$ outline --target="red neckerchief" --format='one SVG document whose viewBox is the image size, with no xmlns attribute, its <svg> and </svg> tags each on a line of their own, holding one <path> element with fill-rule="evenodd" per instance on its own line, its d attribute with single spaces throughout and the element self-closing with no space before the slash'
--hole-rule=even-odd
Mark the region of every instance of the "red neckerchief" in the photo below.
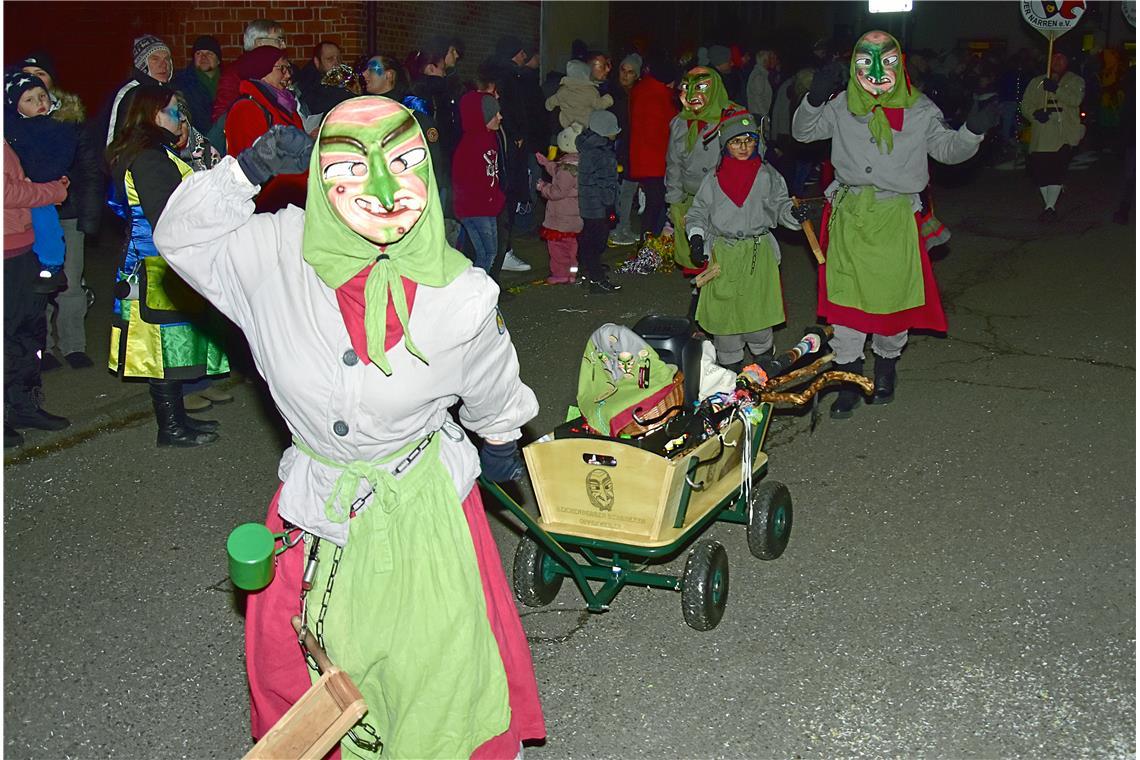
<svg viewBox="0 0 1140 760">
<path fill-rule="evenodd" d="M 371 363 L 367 350 L 367 340 L 364 321 L 365 305 L 365 285 L 372 266 L 371 264 L 335 291 L 339 307 L 354 351 L 365 364 Z M 385 352 L 397 344 L 403 338 L 403 329 L 396 313 L 393 301 L 389 298 L 386 316 Z M 410 317 L 412 311 L 417 285 L 414 281 L 401 277 Z"/>
<path fill-rule="evenodd" d="M 883 107 L 882 109 L 892 130 L 896 132 L 901 132 L 903 124 L 905 108 L 891 108 Z"/>
<path fill-rule="evenodd" d="M 759 154 L 745 160 L 739 160 L 727 155 L 722 159 L 716 173 L 719 186 L 728 198 L 738 207 L 743 207 L 757 176 L 762 164 Z"/>
</svg>

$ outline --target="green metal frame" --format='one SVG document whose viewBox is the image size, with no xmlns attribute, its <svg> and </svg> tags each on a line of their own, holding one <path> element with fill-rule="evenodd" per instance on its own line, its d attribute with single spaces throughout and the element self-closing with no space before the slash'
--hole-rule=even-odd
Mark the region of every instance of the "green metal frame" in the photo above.
<svg viewBox="0 0 1140 760">
<path fill-rule="evenodd" d="M 634 559 L 662 559 L 678 553 L 714 520 L 745 525 L 748 521 L 748 505 L 743 503 L 740 489 L 736 489 L 705 515 L 694 523 L 674 542 L 660 547 L 643 547 L 576 536 L 548 532 L 520 505 L 497 484 L 480 478 L 479 483 L 526 526 L 528 535 L 545 549 L 556 563 L 555 573 L 574 579 L 591 612 L 607 611 L 610 601 L 628 584 L 680 591 L 682 580 L 678 575 L 649 572 L 635 567 Z M 677 528 L 683 524 L 692 489 L 689 484 L 698 459 L 694 456 L 688 465 L 688 477 L 680 497 Z M 766 403 L 761 405 L 762 419 L 753 438 L 753 458 L 759 452 L 767 432 L 772 406 Z M 754 472 L 754 479 L 763 478 L 767 473 L 767 462 Z M 580 563 L 566 548 L 573 547 L 587 560 Z M 590 581 L 602 584 L 596 589 L 590 585 Z"/>
</svg>

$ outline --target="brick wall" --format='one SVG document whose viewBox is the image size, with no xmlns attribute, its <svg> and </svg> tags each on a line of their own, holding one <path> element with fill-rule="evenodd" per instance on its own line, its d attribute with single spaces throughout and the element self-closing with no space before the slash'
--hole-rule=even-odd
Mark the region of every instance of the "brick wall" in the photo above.
<svg viewBox="0 0 1140 760">
<path fill-rule="evenodd" d="M 493 54 L 495 42 L 501 37 L 511 35 L 517 37 L 527 46 L 538 44 L 540 33 L 540 3 L 515 0 L 511 2 L 462 2 L 448 1 L 426 2 L 386 2 L 376 6 L 376 37 L 378 52 L 390 54 L 403 61 L 409 52 L 426 42 L 429 37 L 439 34 L 461 38 L 465 46 L 465 53 L 458 66 L 460 75 L 465 78 L 473 78 L 479 63 Z"/>
<path fill-rule="evenodd" d="M 199 34 L 214 35 L 223 47 L 223 62 L 231 61 L 241 53 L 241 37 L 245 25 L 256 18 L 273 18 L 284 26 L 290 55 L 303 66 L 313 45 L 323 37 L 339 43 L 350 60 L 364 53 L 364 4 L 358 0 L 350 2 L 287 0 L 209 0 L 194 2 L 150 0 L 146 2 L 68 2 L 48 0 L 37 2 L 3 2 L 5 64 L 11 64 L 33 50 L 42 49 L 55 57 L 58 82 L 65 89 L 81 95 L 89 111 L 96 111 L 130 73 L 132 40 L 143 33 L 153 33 L 170 45 L 176 68 L 187 66 L 192 52 L 188 48 Z"/>
</svg>

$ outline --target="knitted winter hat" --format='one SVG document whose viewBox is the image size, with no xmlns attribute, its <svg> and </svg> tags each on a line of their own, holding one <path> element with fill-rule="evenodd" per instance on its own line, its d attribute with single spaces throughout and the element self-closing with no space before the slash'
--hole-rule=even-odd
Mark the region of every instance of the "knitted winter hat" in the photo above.
<svg viewBox="0 0 1140 760">
<path fill-rule="evenodd" d="M 725 120 L 721 124 L 719 131 L 720 146 L 723 150 L 730 140 L 741 135 L 753 135 L 759 143 L 760 126 L 757 119 L 750 113 L 744 112 L 735 114 Z"/>
<path fill-rule="evenodd" d="M 144 34 L 134 40 L 132 49 L 133 63 L 134 67 L 142 72 L 147 72 L 147 61 L 150 55 L 161 50 L 165 50 L 169 56 L 170 50 L 167 44 L 157 37 L 149 34 Z"/>
<path fill-rule="evenodd" d="M 218 41 L 213 36 L 205 35 L 195 38 L 192 49 L 192 53 L 202 50 L 212 51 L 221 62 L 222 58 L 221 47 Z"/>
<path fill-rule="evenodd" d="M 637 76 L 640 76 L 642 67 L 643 61 L 640 55 L 636 53 L 631 53 L 621 61 L 621 66 L 629 65 L 635 72 Z"/>
<path fill-rule="evenodd" d="M 26 92 L 37 87 L 46 89 L 41 79 L 36 76 L 19 71 L 7 74 L 4 81 L 5 101 L 9 107 L 15 108 L 21 96 Z"/>
<path fill-rule="evenodd" d="M 56 78 L 56 70 L 54 60 L 49 54 L 41 52 L 36 52 L 26 57 L 18 64 L 19 68 L 36 67 L 40 68 L 47 72 L 54 82 Z"/>
<path fill-rule="evenodd" d="M 621 132 L 616 116 L 611 112 L 604 110 L 596 110 L 591 112 L 588 125 L 589 129 L 595 133 L 607 137 L 615 136 Z"/>
<path fill-rule="evenodd" d="M 590 69 L 589 65 L 582 61 L 574 59 L 567 62 L 566 67 L 566 74 L 568 78 L 590 81 Z"/>
<path fill-rule="evenodd" d="M 708 48 L 708 65 L 714 67 L 729 63 L 731 59 L 731 52 L 728 47 L 721 45 L 714 45 Z"/>
<path fill-rule="evenodd" d="M 263 45 L 243 54 L 234 64 L 241 79 L 245 80 L 254 79 L 260 79 L 268 74 L 282 57 L 288 57 L 288 50 L 269 45 Z"/>
<path fill-rule="evenodd" d="M 498 100 L 494 97 L 490 95 L 485 95 L 482 99 L 481 105 L 484 123 L 489 123 L 496 115 L 500 113 L 500 108 Z"/>
</svg>

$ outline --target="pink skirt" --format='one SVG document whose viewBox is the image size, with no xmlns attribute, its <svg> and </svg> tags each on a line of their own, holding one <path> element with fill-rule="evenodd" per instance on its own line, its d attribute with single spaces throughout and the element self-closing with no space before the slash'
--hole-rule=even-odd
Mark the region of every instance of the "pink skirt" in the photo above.
<svg viewBox="0 0 1140 760">
<path fill-rule="evenodd" d="M 299 592 L 306 552 L 302 544 L 277 556 L 276 574 L 272 583 L 262 591 L 248 595 L 246 614 L 246 661 L 251 703 L 251 732 L 255 741 L 264 735 L 311 686 L 310 676 L 290 620 L 300 613 Z M 529 648 L 485 513 L 477 485 L 469 493 L 462 503 L 476 553 L 490 626 L 498 644 L 508 684 L 511 718 L 507 731 L 486 741 L 472 753 L 472 757 L 481 760 L 509 759 L 517 756 L 522 742 L 543 739 L 545 735 L 545 726 Z M 265 525 L 275 534 L 284 529 L 277 511 L 280 486 L 270 505 Z M 327 757 L 339 758 L 339 744 Z"/>
</svg>

